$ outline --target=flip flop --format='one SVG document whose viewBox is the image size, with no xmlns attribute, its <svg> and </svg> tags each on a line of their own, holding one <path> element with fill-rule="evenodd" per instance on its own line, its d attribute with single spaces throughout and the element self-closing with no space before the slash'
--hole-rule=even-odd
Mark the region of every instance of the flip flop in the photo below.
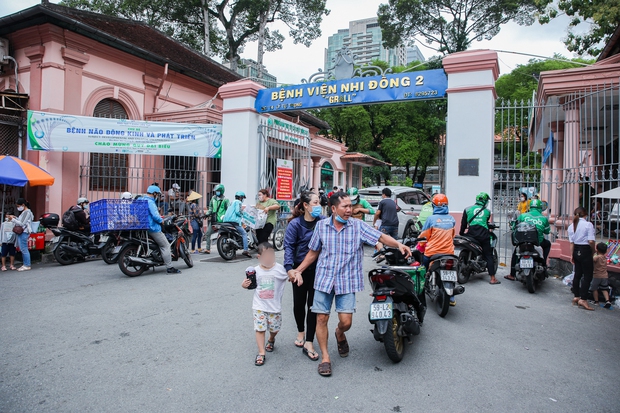
<svg viewBox="0 0 620 413">
<path fill-rule="evenodd" d="M 324 363 L 320 363 L 318 367 L 318 372 L 321 376 L 328 377 L 326 376 L 331 376 L 332 371 L 331 370 L 331 363 L 329 362 L 322 362 Z"/>
<path fill-rule="evenodd" d="M 265 350 L 268 352 L 273 352 L 274 350 L 275 345 L 275 341 L 268 341 L 266 347 L 265 345 Z"/>
<path fill-rule="evenodd" d="M 3 272 L 7 271 L 7 268 L 6 267 L 2 267 L 1 270 Z"/>
<path fill-rule="evenodd" d="M 500 284 L 501 284 L 501 281 L 497 280 L 495 281 L 497 282 L 493 282 L 489 281 L 489 284 L 493 285 Z"/>
<path fill-rule="evenodd" d="M 313 361 L 317 361 L 319 358 L 319 356 L 317 352 L 315 351 L 311 351 L 304 347 L 302 349 L 302 353 L 306 355 L 309 359 Z"/>
<path fill-rule="evenodd" d="M 512 281 L 516 281 L 516 278 L 509 275 L 504 276 L 505 279 Z"/>
<path fill-rule="evenodd" d="M 349 353 L 349 347 L 348 342 L 346 338 L 342 341 L 338 341 L 338 337 L 336 333 L 336 339 L 338 348 L 338 352 L 341 357 L 347 357 Z"/>
<path fill-rule="evenodd" d="M 306 340 L 295 340 L 295 342 L 294 343 L 296 347 L 300 348 L 304 347 L 305 341 Z"/>
<path fill-rule="evenodd" d="M 266 360 L 266 356 L 264 355 L 260 355 L 260 354 L 256 356 L 255 361 L 255 366 L 260 366 L 264 365 L 264 364 Z"/>
</svg>

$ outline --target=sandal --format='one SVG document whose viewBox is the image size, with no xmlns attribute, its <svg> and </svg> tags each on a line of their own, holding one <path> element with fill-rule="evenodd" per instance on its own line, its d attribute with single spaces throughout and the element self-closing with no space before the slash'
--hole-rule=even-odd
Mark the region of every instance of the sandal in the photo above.
<svg viewBox="0 0 620 413">
<path fill-rule="evenodd" d="M 497 280 L 494 282 L 489 281 L 489 284 L 494 285 L 501 284 L 501 281 Z"/>
<path fill-rule="evenodd" d="M 10 270 L 17 270 L 17 268 L 15 266 L 11 265 L 10 268 Z"/>
<path fill-rule="evenodd" d="M 336 333 L 336 339 L 338 348 L 338 352 L 341 357 L 347 357 L 349 353 L 349 347 L 348 342 L 346 338 L 342 341 L 338 341 L 338 337 Z"/>
<path fill-rule="evenodd" d="M 508 275 L 504 276 L 504 278 L 511 281 L 515 281 L 517 279 L 513 276 L 511 275 Z"/>
<path fill-rule="evenodd" d="M 265 350 L 268 352 L 273 352 L 274 350 L 275 345 L 275 341 L 268 341 L 266 347 L 265 345 Z"/>
<path fill-rule="evenodd" d="M 266 359 L 265 355 L 260 355 L 260 354 L 256 356 L 255 361 L 255 366 L 261 366 L 265 364 Z"/>
<path fill-rule="evenodd" d="M 309 350 L 305 347 L 302 348 L 302 353 L 306 355 L 309 359 L 313 361 L 317 361 L 319 358 L 318 352 Z"/>
<path fill-rule="evenodd" d="M 300 348 L 304 347 L 305 341 L 306 340 L 300 340 L 296 339 L 294 343 L 296 347 Z"/>
<path fill-rule="evenodd" d="M 22 266 L 18 269 L 16 270 L 18 271 L 26 271 L 31 270 L 31 267 Z"/>
<path fill-rule="evenodd" d="M 7 268 L 4 266 L 2 266 L 0 270 L 4 272 L 5 271 L 7 271 Z"/>
<path fill-rule="evenodd" d="M 318 367 L 318 372 L 321 376 L 328 377 L 326 376 L 331 376 L 332 371 L 331 370 L 331 363 L 329 362 L 322 362 L 324 363 L 320 363 Z"/>
</svg>

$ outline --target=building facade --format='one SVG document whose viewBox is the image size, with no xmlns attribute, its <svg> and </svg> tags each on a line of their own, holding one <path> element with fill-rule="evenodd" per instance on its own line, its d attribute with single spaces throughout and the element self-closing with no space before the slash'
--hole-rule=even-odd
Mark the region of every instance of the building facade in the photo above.
<svg viewBox="0 0 620 413">
<path fill-rule="evenodd" d="M 277 87 L 277 77 L 269 73 L 265 67 L 263 66 L 262 76 L 261 79 L 258 78 L 259 72 L 258 62 L 251 59 L 241 58 L 237 70 L 240 75 L 261 84 L 267 88 L 272 88 Z"/>
</svg>

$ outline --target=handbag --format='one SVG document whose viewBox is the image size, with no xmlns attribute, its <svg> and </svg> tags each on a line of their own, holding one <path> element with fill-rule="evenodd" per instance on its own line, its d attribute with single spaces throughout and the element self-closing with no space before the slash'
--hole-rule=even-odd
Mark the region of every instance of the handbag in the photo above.
<svg viewBox="0 0 620 413">
<path fill-rule="evenodd" d="M 20 235 L 24 232 L 24 228 L 21 226 L 15 225 L 12 230 L 15 234 Z"/>
</svg>

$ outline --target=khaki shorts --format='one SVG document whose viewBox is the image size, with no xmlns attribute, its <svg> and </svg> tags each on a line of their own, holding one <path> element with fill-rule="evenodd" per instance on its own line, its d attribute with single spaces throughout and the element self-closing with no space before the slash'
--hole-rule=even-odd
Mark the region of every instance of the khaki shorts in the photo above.
<svg viewBox="0 0 620 413">
<path fill-rule="evenodd" d="M 590 291 L 596 291 L 600 288 L 603 288 L 608 287 L 609 283 L 608 282 L 608 278 L 593 278 L 590 288 Z"/>
</svg>

